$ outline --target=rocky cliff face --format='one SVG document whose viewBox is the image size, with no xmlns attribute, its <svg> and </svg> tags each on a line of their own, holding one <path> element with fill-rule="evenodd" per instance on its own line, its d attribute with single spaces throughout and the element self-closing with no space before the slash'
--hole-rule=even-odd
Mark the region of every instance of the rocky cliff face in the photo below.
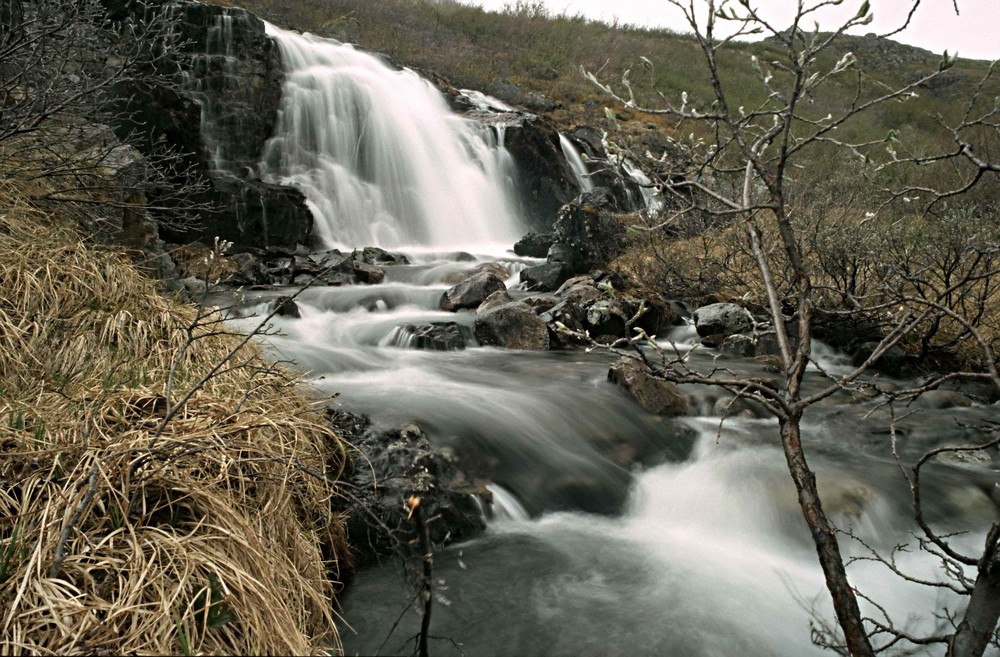
<svg viewBox="0 0 1000 657">
<path fill-rule="evenodd" d="M 168 143 L 184 153 L 187 168 L 209 179 L 208 190 L 196 190 L 185 199 L 206 207 L 196 210 L 187 227 L 165 224 L 162 231 L 168 241 L 187 242 L 199 239 L 211 241 L 215 236 L 234 242 L 239 247 L 290 247 L 308 242 L 313 219 L 299 190 L 263 182 L 258 176 L 257 166 L 265 141 L 271 136 L 277 117 L 283 79 L 280 53 L 271 39 L 266 36 L 263 22 L 245 10 L 184 1 L 172 3 L 167 7 L 176 14 L 175 25 L 181 45 L 170 63 L 178 72 L 172 85 L 133 85 L 120 90 L 134 119 L 117 126 L 120 134 L 136 133 L 138 148 L 151 155 Z M 169 205 L 174 201 L 152 197 L 150 206 Z"/>
</svg>

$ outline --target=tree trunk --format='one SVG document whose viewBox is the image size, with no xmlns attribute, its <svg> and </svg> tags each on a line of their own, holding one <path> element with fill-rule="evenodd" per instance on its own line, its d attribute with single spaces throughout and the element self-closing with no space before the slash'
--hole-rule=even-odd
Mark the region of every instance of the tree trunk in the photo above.
<svg viewBox="0 0 1000 657">
<path fill-rule="evenodd" d="M 801 443 L 800 426 L 801 414 L 795 414 L 790 417 L 780 419 L 780 429 L 783 448 L 789 470 L 798 491 L 799 504 L 812 536 L 827 585 L 832 597 L 838 622 L 843 631 L 847 647 L 853 657 L 874 657 L 875 653 L 868 638 L 855 594 L 848 581 L 835 530 L 824 513 L 817 490 L 815 476 L 808 466 Z"/>
<path fill-rule="evenodd" d="M 972 592 L 968 607 L 949 644 L 947 657 L 978 657 L 983 654 L 1000 618 L 1000 557 L 997 553 L 997 541 L 1000 534 L 1000 524 L 994 524 L 989 533 L 983 557 L 980 562 L 978 576 Z"/>
</svg>

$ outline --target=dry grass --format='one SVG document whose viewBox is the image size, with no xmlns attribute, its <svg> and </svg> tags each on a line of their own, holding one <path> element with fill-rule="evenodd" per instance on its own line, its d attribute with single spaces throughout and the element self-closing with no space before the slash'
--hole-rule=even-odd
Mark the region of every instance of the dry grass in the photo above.
<svg viewBox="0 0 1000 657">
<path fill-rule="evenodd" d="M 333 601 L 338 555 L 345 555 L 340 519 L 330 510 L 334 490 L 327 478 L 315 476 L 343 463 L 336 436 L 288 377 L 267 364 L 251 346 L 238 354 L 156 435 L 164 417 L 166 378 L 179 353 L 174 402 L 239 340 L 231 335 L 206 335 L 221 325 L 199 328 L 202 337 L 183 350 L 194 311 L 163 298 L 118 253 L 84 243 L 76 233 L 20 202 L 11 188 L 0 188 L 0 654 L 309 654 L 337 646 Z"/>
</svg>

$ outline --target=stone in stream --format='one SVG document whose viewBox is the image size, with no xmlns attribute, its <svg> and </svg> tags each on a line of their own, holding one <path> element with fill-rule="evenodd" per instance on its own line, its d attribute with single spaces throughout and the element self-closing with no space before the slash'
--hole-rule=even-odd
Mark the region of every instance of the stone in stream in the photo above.
<svg viewBox="0 0 1000 657">
<path fill-rule="evenodd" d="M 477 315 L 481 315 L 493 309 L 514 301 L 506 289 L 498 290 L 489 296 L 477 307 L 476 311 Z"/>
<path fill-rule="evenodd" d="M 383 432 L 374 431 L 368 416 L 330 409 L 327 414 L 339 436 L 349 444 L 349 462 L 341 481 L 351 493 L 350 502 L 353 508 L 347 519 L 348 540 L 356 553 L 359 567 L 409 548 L 410 541 L 416 537 L 413 523 L 407 520 L 402 501 L 410 496 L 419 496 L 427 518 L 435 518 L 428 525 L 435 548 L 474 537 L 485 529 L 485 521 L 475 498 L 489 499 L 490 494 L 485 488 L 485 481 L 472 474 L 451 452 L 434 447 L 418 425 L 408 424 Z"/>
<path fill-rule="evenodd" d="M 276 310 L 276 315 L 291 318 L 301 318 L 301 312 L 296 302 L 288 296 L 281 296 L 274 300 L 273 306 Z"/>
<path fill-rule="evenodd" d="M 642 364 L 633 358 L 623 357 L 611 366 L 608 373 L 608 380 L 622 388 L 640 405 L 651 413 L 669 417 L 688 415 L 691 407 L 689 398 L 681 392 L 674 383 L 657 378 Z"/>
<path fill-rule="evenodd" d="M 354 260 L 352 263 L 352 271 L 355 277 L 359 282 L 369 284 L 379 284 L 383 282 L 385 274 L 382 268 L 369 264 L 359 260 Z"/>
<path fill-rule="evenodd" d="M 453 312 L 464 309 L 474 309 L 480 306 L 485 299 L 495 292 L 506 289 L 504 282 L 492 272 L 486 271 L 475 274 L 447 290 L 442 297 L 440 304 L 442 310 Z"/>
<path fill-rule="evenodd" d="M 754 321 L 749 312 L 740 306 L 730 303 L 715 303 L 698 308 L 694 312 L 693 317 L 698 335 L 704 337 L 719 335 L 724 338 L 730 335 L 751 330 L 754 326 Z"/>
<path fill-rule="evenodd" d="M 523 302 L 514 301 L 491 309 L 478 316 L 475 322 L 475 336 L 482 345 L 521 350 L 547 350 L 549 346 L 549 333 L 545 322 L 536 314 L 532 308 Z"/>
<path fill-rule="evenodd" d="M 461 326 L 454 322 L 430 322 L 432 323 L 418 325 L 408 324 L 397 327 L 394 345 L 408 348 L 437 351 L 449 351 L 466 349 L 466 338 Z"/>
</svg>

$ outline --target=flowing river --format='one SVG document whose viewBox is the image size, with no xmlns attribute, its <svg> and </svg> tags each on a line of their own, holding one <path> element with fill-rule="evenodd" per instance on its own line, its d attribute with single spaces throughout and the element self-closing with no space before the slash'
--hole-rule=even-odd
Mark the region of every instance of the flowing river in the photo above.
<svg viewBox="0 0 1000 657">
<path fill-rule="evenodd" d="M 612 354 L 596 351 L 517 352 L 478 346 L 473 336 L 474 313 L 449 313 L 437 309 L 442 292 L 483 263 L 498 263 L 507 269 L 512 296 L 526 296 L 516 285 L 518 270 L 537 261 L 515 257 L 508 249 L 524 231 L 511 179 L 515 174 L 499 133 L 451 113 L 440 92 L 411 72 L 396 70 L 356 48 L 268 27 L 281 47 L 288 73 L 278 131 L 263 158 L 266 175 L 297 185 L 306 192 L 326 247 L 382 246 L 407 255 L 411 264 L 386 267 L 386 280 L 379 285 L 309 288 L 298 299 L 302 318 L 277 318 L 268 349 L 306 371 L 319 391 L 339 394 L 336 405 L 368 415 L 383 429 L 415 421 L 436 445 L 492 463 L 494 500 L 488 530 L 480 538 L 439 551 L 434 558 L 438 596 L 431 629 L 433 655 L 581 655 L 799 656 L 823 653 L 811 641 L 809 628 L 831 622 L 831 605 L 780 449 L 776 420 L 736 417 L 720 422 L 717 390 L 690 388 L 696 415 L 679 420 L 652 417 L 606 380 Z M 894 545 L 913 541 L 909 491 L 891 452 L 887 412 L 844 394 L 819 404 L 806 419 L 806 446 L 826 504 L 837 524 L 887 556 Z M 342 601 L 343 637 L 347 654 L 411 654 L 421 618 L 409 605 L 415 594 L 395 562 L 359 571 Z M 941 531 L 971 530 L 955 541 L 972 554 L 996 514 L 993 471 L 986 464 L 949 462 L 934 466 L 924 494 L 929 516 Z M 859 560 L 848 569 L 853 583 L 913 633 L 934 631 L 934 613 L 960 603 L 948 590 L 909 584 L 878 563 Z M 931 446 L 977 439 L 978 426 L 997 414 L 991 405 L 936 410 L 926 403 L 900 422 L 898 446 L 905 463 Z M 457 321 L 467 339 L 464 351 L 428 351 L 409 348 L 400 326 Z M 918 578 L 942 580 L 940 560 L 914 548 L 896 555 L 898 568 Z M 817 360 L 829 374 L 844 371 L 841 355 L 816 352 Z M 692 328 L 680 327 L 660 341 L 688 345 L 697 340 Z M 700 347 L 692 353 L 692 364 L 711 365 L 714 351 Z M 863 558 L 867 549 L 845 536 L 846 554 Z M 753 372 L 753 361 L 731 360 L 728 367 Z M 812 387 L 825 381 L 818 369 L 807 376 Z"/>
</svg>

